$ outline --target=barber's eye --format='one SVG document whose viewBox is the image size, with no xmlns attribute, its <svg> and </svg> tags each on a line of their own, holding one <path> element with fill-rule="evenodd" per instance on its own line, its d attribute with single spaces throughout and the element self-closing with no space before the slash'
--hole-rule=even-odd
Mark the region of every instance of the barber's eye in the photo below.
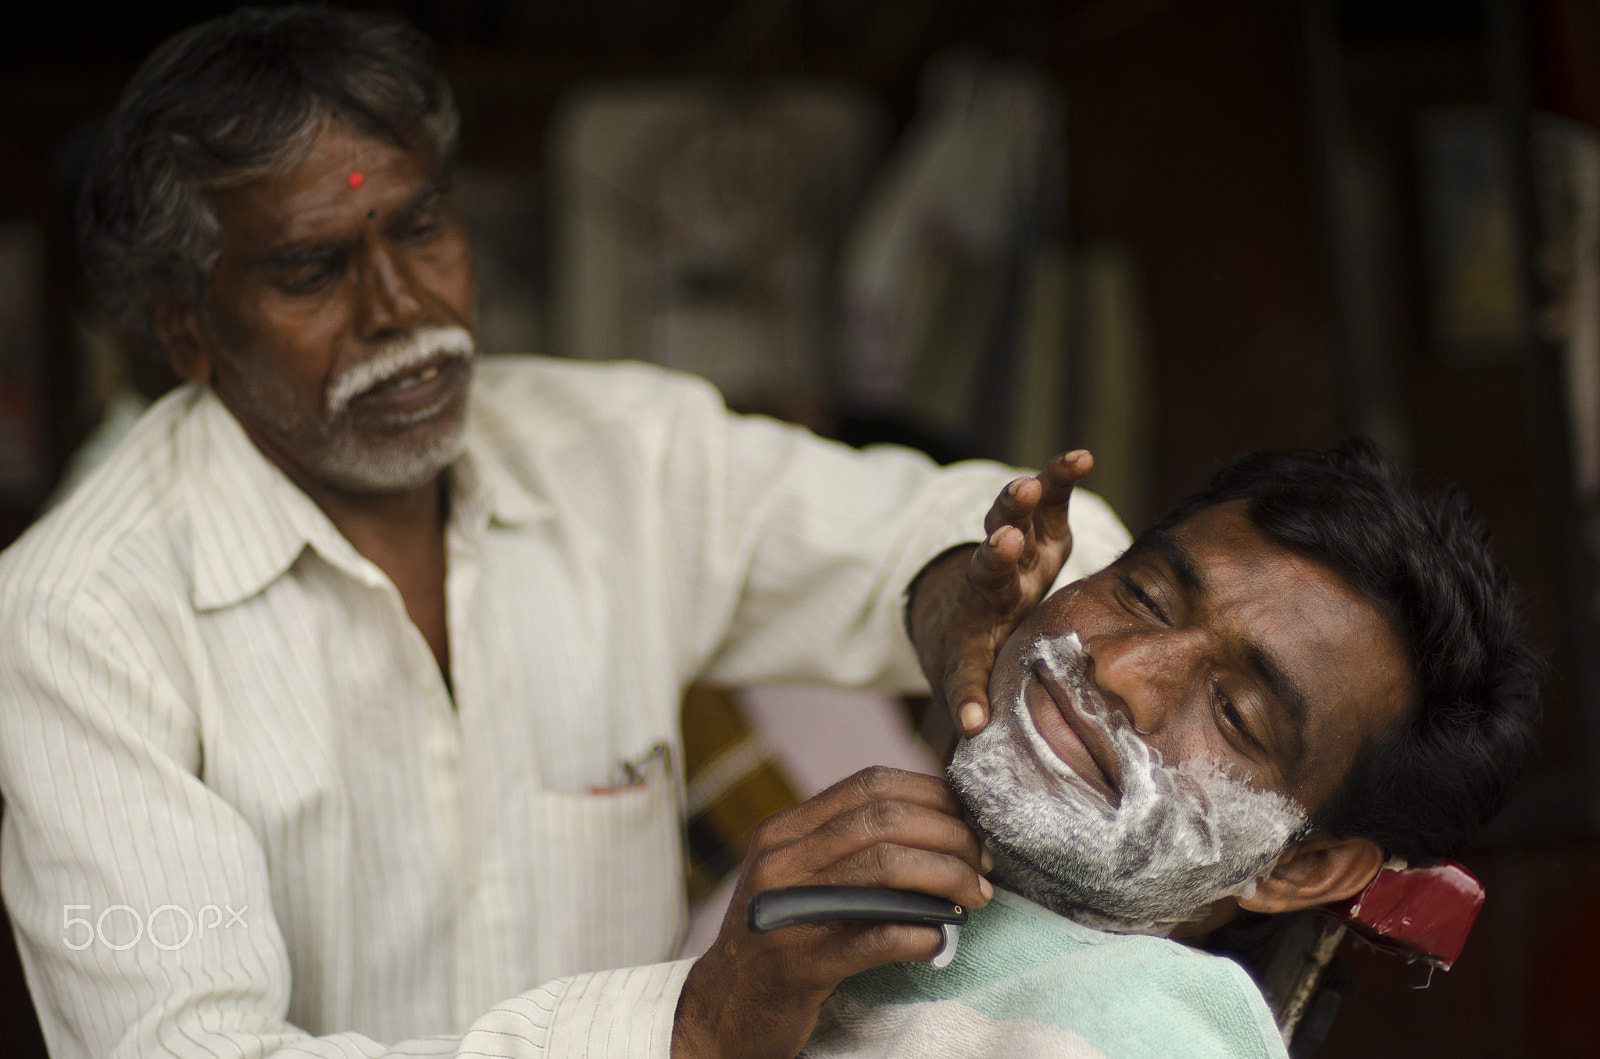
<svg viewBox="0 0 1600 1059">
<path fill-rule="evenodd" d="M 317 259 L 287 267 L 280 272 L 276 280 L 276 285 L 284 292 L 292 295 L 313 293 L 327 286 L 337 275 L 340 261 L 335 257 Z"/>
<path fill-rule="evenodd" d="M 397 226 L 391 233 L 391 237 L 400 242 L 425 242 L 443 227 L 443 219 L 437 214 L 430 214 L 425 216 L 412 218 Z"/>
</svg>

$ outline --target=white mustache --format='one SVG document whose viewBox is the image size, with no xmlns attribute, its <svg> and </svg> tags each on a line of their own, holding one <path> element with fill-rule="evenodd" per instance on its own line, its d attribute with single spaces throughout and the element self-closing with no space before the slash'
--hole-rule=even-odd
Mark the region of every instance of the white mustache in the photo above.
<svg viewBox="0 0 1600 1059">
<path fill-rule="evenodd" d="M 471 334 L 460 326 L 419 328 L 397 338 L 373 357 L 349 368 L 334 379 L 326 399 L 326 407 L 329 414 L 335 416 L 342 414 L 352 400 L 378 386 L 404 376 L 441 357 L 469 361 L 475 356 L 475 347 Z"/>
</svg>

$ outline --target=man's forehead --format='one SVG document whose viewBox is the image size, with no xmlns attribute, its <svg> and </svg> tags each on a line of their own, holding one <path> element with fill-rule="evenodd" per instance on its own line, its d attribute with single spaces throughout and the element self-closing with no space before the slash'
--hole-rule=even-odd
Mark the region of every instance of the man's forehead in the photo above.
<svg viewBox="0 0 1600 1059">
<path fill-rule="evenodd" d="M 298 158 L 278 171 L 213 194 L 225 228 L 246 230 L 253 238 L 286 241 L 316 236 L 318 228 L 364 215 L 365 209 L 396 209 L 441 180 L 437 165 L 427 141 L 414 136 L 403 145 L 336 121 L 326 125 Z"/>
<path fill-rule="evenodd" d="M 1317 556 L 1277 538 L 1250 518 L 1250 500 L 1240 499 L 1209 506 L 1169 525 L 1158 525 L 1138 536 L 1121 558 L 1124 562 L 1154 561 L 1165 567 L 1184 590 L 1198 594 L 1218 593 L 1225 587 L 1247 585 L 1264 592 L 1275 576 L 1327 581 L 1356 598 L 1367 599 L 1359 589 Z M 1219 578 L 1230 576 L 1226 585 Z"/>
</svg>

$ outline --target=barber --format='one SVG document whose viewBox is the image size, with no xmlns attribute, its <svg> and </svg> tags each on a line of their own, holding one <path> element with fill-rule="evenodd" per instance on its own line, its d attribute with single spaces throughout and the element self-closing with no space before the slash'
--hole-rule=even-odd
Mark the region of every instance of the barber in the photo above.
<svg viewBox="0 0 1600 1059">
<path fill-rule="evenodd" d="M 782 1054 L 803 1039 L 807 1005 L 772 1022 L 771 990 L 730 990 L 729 967 L 794 984 L 774 965 L 721 949 L 699 965 L 673 961 L 683 920 L 677 704 L 687 683 L 810 680 L 894 688 L 918 684 L 918 663 L 901 630 L 901 593 L 930 556 L 944 555 L 917 580 L 910 615 L 918 656 L 943 660 L 931 682 L 968 731 L 982 723 L 994 650 L 1067 562 L 1084 572 L 1107 561 L 1126 539 L 1112 514 L 1090 495 L 1065 504 L 1089 460 L 1063 457 L 990 502 L 1013 471 L 978 463 L 942 469 L 903 449 L 856 452 L 768 420 L 730 416 L 705 384 L 644 366 L 479 358 L 472 341 L 472 255 L 448 185 L 457 114 L 423 37 L 399 21 L 331 9 L 242 10 L 178 34 L 147 59 L 108 120 L 82 211 L 85 258 L 112 307 L 189 381 L 153 407 L 100 470 L 0 558 L 0 785 L 6 801 L 0 881 L 53 1056 L 177 1056 Z M 886 777 L 870 792 L 845 792 L 776 873 L 908 885 L 980 904 L 982 853 L 934 781 Z M 827 941 L 828 976 L 921 953 L 922 940 L 870 929 Z M 950 552 L 989 511 L 986 542 Z"/>
</svg>

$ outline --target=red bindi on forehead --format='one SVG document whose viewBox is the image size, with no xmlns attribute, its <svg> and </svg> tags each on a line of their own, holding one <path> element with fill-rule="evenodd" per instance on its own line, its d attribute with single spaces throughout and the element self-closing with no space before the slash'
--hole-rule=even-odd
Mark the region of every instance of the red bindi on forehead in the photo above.
<svg viewBox="0 0 1600 1059">
<path fill-rule="evenodd" d="M 359 170 L 352 170 L 347 179 L 348 185 L 353 189 L 359 189 L 363 184 L 365 179 L 363 173 Z"/>
</svg>

